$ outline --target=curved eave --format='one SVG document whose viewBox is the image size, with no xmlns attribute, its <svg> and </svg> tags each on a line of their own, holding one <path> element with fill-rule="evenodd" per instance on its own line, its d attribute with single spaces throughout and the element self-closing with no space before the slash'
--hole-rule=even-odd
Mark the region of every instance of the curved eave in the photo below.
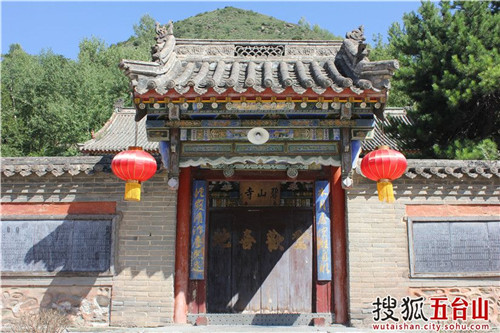
<svg viewBox="0 0 500 333">
<path fill-rule="evenodd" d="M 125 148 L 121 149 L 82 149 L 81 152 L 82 154 L 90 156 L 114 155 L 126 150 L 128 148 Z M 144 148 L 143 146 L 143 150 L 153 155 L 159 154 L 159 150 L 156 146 L 156 148 Z"/>
<path fill-rule="evenodd" d="M 317 97 L 346 97 L 365 97 L 382 98 L 387 96 L 387 90 L 364 89 L 358 89 L 354 87 L 350 87 L 339 90 L 335 90 L 331 87 L 319 89 L 295 89 L 292 87 L 288 87 L 282 90 L 274 90 L 271 88 L 266 88 L 262 90 L 257 90 L 252 87 L 240 90 L 236 90 L 232 87 L 223 89 L 219 89 L 209 88 L 201 90 L 193 87 L 179 89 L 173 88 L 161 94 L 153 89 L 143 93 L 134 92 L 134 98 L 147 99 L 153 98 L 158 99 L 171 98 L 169 99 L 186 98 L 195 98 L 199 97 L 208 99 L 213 97 L 221 99 L 226 97 L 233 98 L 242 96 L 249 97 L 259 97 L 264 98 L 269 97 L 298 98 L 300 99 L 304 97 L 312 98 Z"/>
</svg>

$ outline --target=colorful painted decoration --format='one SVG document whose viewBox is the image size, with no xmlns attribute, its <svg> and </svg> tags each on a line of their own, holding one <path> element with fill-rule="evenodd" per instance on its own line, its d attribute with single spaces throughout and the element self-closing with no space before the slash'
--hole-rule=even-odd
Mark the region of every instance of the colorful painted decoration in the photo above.
<svg viewBox="0 0 500 333">
<path fill-rule="evenodd" d="M 190 280 L 204 280 L 205 252 L 205 239 L 206 223 L 207 191 L 207 182 L 202 180 L 193 181 L 192 211 L 191 228 L 191 251 L 190 274 Z M 230 240 L 230 234 L 226 231 L 228 238 Z M 229 242 L 229 247 L 231 246 Z"/>
<path fill-rule="evenodd" d="M 315 181 L 316 223 L 317 245 L 317 275 L 318 281 L 331 281 L 332 274 L 331 263 L 331 225 L 329 204 L 330 186 L 329 181 Z"/>
<path fill-rule="evenodd" d="M 407 167 L 407 161 L 403 154 L 397 151 L 391 149 L 387 146 L 380 146 L 378 149 L 369 153 L 362 159 L 361 166 L 361 170 L 364 176 L 372 180 L 377 181 L 378 196 L 380 201 L 394 202 L 394 198 L 392 181 L 402 176 Z"/>
<path fill-rule="evenodd" d="M 111 166 L 113 173 L 119 178 L 126 181 L 124 200 L 131 201 L 140 201 L 141 197 L 141 182 L 145 181 L 152 177 L 156 172 L 157 168 L 157 164 L 155 158 L 150 154 L 144 151 L 142 147 L 132 146 L 129 149 L 118 154 L 113 158 Z"/>
</svg>

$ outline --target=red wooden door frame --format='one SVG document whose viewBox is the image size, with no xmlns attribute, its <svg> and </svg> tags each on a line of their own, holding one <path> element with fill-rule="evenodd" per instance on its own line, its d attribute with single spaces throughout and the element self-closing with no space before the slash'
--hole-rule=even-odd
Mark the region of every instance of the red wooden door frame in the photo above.
<svg viewBox="0 0 500 333">
<path fill-rule="evenodd" d="M 187 301 L 189 276 L 188 272 L 189 262 L 189 247 L 191 204 L 191 168 L 180 168 L 179 185 L 177 197 L 177 209 L 176 242 L 174 288 L 174 323 L 187 323 Z"/>
<path fill-rule="evenodd" d="M 348 314 L 347 274 L 347 245 L 345 205 L 345 190 L 342 188 L 341 167 L 331 168 L 330 180 L 331 192 L 331 202 L 330 206 L 332 219 L 331 235 L 333 266 L 333 284 L 332 288 L 333 294 L 333 311 L 335 315 L 335 322 L 341 324 L 347 324 L 349 319 Z"/>
<path fill-rule="evenodd" d="M 206 170 L 186 168 L 181 168 L 179 183 L 177 210 L 176 252 L 174 287 L 175 300 L 174 305 L 174 323 L 187 323 L 188 304 L 192 313 L 206 313 L 206 290 L 205 281 L 189 282 L 188 266 L 189 260 L 189 237 L 191 189 L 191 183 L 192 179 L 240 181 L 240 180 L 285 181 L 290 180 L 284 172 L 275 172 L 249 171 L 242 173 L 236 172 L 232 178 L 225 178 L 221 170 Z M 315 296 L 316 300 L 315 308 L 317 312 L 332 312 L 332 307 L 335 314 L 335 322 L 344 324 L 348 322 L 346 239 L 345 192 L 342 188 L 340 167 L 325 167 L 321 170 L 300 172 L 296 181 L 313 181 L 319 179 L 329 179 L 331 186 L 331 206 L 332 226 L 331 230 L 333 267 L 333 282 L 319 284 L 316 280 Z"/>
</svg>

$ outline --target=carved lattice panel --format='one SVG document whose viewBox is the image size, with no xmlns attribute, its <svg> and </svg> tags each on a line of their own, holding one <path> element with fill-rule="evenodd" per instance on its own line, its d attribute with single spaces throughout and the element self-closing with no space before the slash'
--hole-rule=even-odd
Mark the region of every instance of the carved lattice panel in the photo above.
<svg viewBox="0 0 500 333">
<path fill-rule="evenodd" d="M 244 57 L 260 57 L 285 56 L 285 45 L 235 45 L 235 56 Z"/>
</svg>

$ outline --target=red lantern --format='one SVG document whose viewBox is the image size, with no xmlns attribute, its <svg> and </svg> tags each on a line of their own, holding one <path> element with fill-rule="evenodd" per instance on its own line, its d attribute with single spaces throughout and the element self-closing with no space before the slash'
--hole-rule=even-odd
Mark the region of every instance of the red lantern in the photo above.
<svg viewBox="0 0 500 333">
<path fill-rule="evenodd" d="M 141 147 L 131 146 L 129 149 L 118 154 L 113 158 L 111 166 L 113 173 L 119 178 L 126 181 L 126 185 L 124 199 L 131 201 L 140 201 L 141 191 L 141 182 L 145 181 L 152 177 L 156 172 L 157 168 L 157 164 L 155 158 L 150 154 L 144 151 Z"/>
<path fill-rule="evenodd" d="M 391 181 L 401 177 L 406 170 L 407 166 L 406 158 L 399 152 L 391 149 L 387 146 L 380 146 L 378 149 L 367 154 L 361 161 L 361 170 L 364 176 L 372 180 L 377 181 L 377 187 L 379 200 L 382 201 L 393 202 L 394 198 L 393 189 Z"/>
</svg>

